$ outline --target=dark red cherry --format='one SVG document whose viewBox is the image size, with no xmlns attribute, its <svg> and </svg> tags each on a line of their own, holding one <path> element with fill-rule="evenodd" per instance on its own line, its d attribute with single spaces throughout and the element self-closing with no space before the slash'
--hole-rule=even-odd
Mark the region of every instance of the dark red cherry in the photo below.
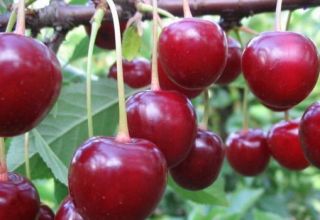
<svg viewBox="0 0 320 220">
<path fill-rule="evenodd" d="M 113 138 L 109 137 L 93 137 L 80 146 L 77 150 L 71 162 L 69 173 L 69 189 L 76 208 L 84 219 L 88 219 L 93 220 L 97 219 L 124 220 L 141 220 L 146 218 L 153 212 L 165 191 L 167 170 L 165 159 L 157 147 L 149 141 L 141 139 L 130 139 L 130 141 L 125 143 L 119 142 Z"/>
<path fill-rule="evenodd" d="M 270 158 L 270 153 L 269 151 L 266 137 L 262 130 L 258 129 L 251 129 L 247 130 L 243 130 L 239 132 L 233 133 L 229 135 L 226 141 L 226 155 L 229 163 L 233 169 L 242 175 L 247 176 L 255 176 L 261 173 L 265 170 Z"/>
<path fill-rule="evenodd" d="M 103 49 L 111 50 L 115 49 L 115 40 L 114 35 L 115 37 L 113 22 L 111 21 L 103 21 L 101 24 L 101 26 L 97 34 L 95 45 Z M 122 20 L 124 21 L 120 21 L 120 26 L 121 36 L 126 28 L 127 20 Z M 86 31 L 89 36 L 90 36 L 91 30 L 91 25 L 86 25 L 85 28 Z"/>
<path fill-rule="evenodd" d="M 288 106 L 286 107 L 277 107 L 271 106 L 262 102 L 263 105 L 269 109 L 276 112 L 282 112 L 287 110 L 293 107 Z"/>
<path fill-rule="evenodd" d="M 159 54 L 159 60 L 164 70 L 173 81 L 183 87 L 191 89 L 201 89 L 207 87 L 219 78 L 225 66 L 227 58 L 227 39 L 222 29 L 216 24 L 210 21 L 197 18 L 184 18 L 165 27 L 160 35 L 158 48 Z"/>
<path fill-rule="evenodd" d="M 271 154 L 275 159 L 280 164 L 284 167 L 291 170 L 302 170 L 309 166 L 309 162 L 306 159 L 304 155 L 298 134 L 299 120 L 292 120 L 288 121 L 283 121 L 276 124 L 271 128 L 267 136 L 268 144 Z"/>
<path fill-rule="evenodd" d="M 32 129 L 45 117 L 55 102 L 59 94 L 61 85 L 62 77 L 59 63 L 54 53 L 40 42 L 31 38 L 11 33 L 0 33 L 0 68 L 1 72 L 0 79 L 0 137 L 6 137 L 18 135 L 26 132 Z"/>
<path fill-rule="evenodd" d="M 224 150 L 223 143 L 220 137 L 216 134 L 209 131 L 198 129 L 196 138 L 192 147 L 192 149 L 187 158 L 184 160 L 177 166 L 171 169 L 170 172 L 173 178 L 178 185 L 189 190 L 200 190 L 205 188 L 211 185 L 217 178 L 219 174 L 224 157 Z"/>
<path fill-rule="evenodd" d="M 151 67 L 150 63 L 147 59 L 141 58 L 137 58 L 130 61 L 124 60 L 123 61 L 123 72 L 124 82 L 129 86 L 133 88 L 141 88 L 146 86 L 150 84 L 151 80 Z M 108 77 L 112 78 L 117 79 L 117 70 L 116 63 L 114 63 L 110 68 L 109 72 Z"/>
<path fill-rule="evenodd" d="M 311 40 L 297 33 L 291 32 L 265 32 L 252 39 L 244 51 L 242 58 L 242 67 L 245 78 L 253 94 L 265 104 L 269 106 L 286 110 L 297 104 L 307 97 L 314 87 L 317 81 L 319 72 L 319 66 L 317 50 L 315 46 Z"/>
<path fill-rule="evenodd" d="M 54 220 L 55 217 L 53 212 L 47 205 L 41 204 L 39 212 L 39 215 L 37 220 Z"/>
<path fill-rule="evenodd" d="M 228 47 L 227 60 L 226 65 L 221 75 L 215 83 L 220 85 L 224 85 L 229 83 L 233 81 L 238 77 L 241 72 L 241 61 L 242 51 L 241 46 L 238 41 L 230 37 L 227 38 L 228 42 Z"/>
<path fill-rule="evenodd" d="M 317 103 L 312 104 L 305 112 L 302 118 L 301 119 L 299 130 L 299 134 L 302 145 L 304 152 L 305 155 L 308 161 L 313 165 L 319 168 L 320 168 L 320 102 L 315 102 Z"/>
<path fill-rule="evenodd" d="M 159 82 L 161 89 L 166 90 L 174 90 L 179 92 L 183 94 L 189 98 L 190 99 L 194 98 L 201 94 L 201 91 L 202 93 L 203 89 L 192 89 L 192 90 L 184 88 L 178 85 L 171 80 L 164 71 L 162 67 L 160 62 L 158 62 L 158 70 Z"/>
<path fill-rule="evenodd" d="M 157 91 L 148 91 L 140 92 L 132 96 L 127 100 L 126 107 L 128 118 L 129 133 L 133 137 L 146 139 L 151 141 L 156 144 L 165 156 L 168 166 L 169 167 L 173 167 L 185 159 L 190 151 L 196 135 L 196 117 L 194 109 L 190 101 L 183 95 L 175 91 L 167 91 L 159 90 Z"/>
<path fill-rule="evenodd" d="M 75 208 L 74 204 L 72 200 L 68 195 L 61 204 L 56 214 L 55 220 L 84 220 Z"/>
<path fill-rule="evenodd" d="M 38 193 L 33 184 L 25 178 L 17 174 L 13 173 L 8 173 L 8 181 L 0 181 L 0 220 L 33 220 L 37 217 L 40 206 L 40 202 Z"/>
</svg>

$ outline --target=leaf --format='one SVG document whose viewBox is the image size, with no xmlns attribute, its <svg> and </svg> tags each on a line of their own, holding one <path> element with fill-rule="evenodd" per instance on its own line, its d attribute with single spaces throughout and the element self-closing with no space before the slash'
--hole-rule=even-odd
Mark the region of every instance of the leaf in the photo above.
<svg viewBox="0 0 320 220">
<path fill-rule="evenodd" d="M 54 194 L 55 198 L 58 203 L 58 204 L 67 196 L 68 192 L 68 188 L 63 184 L 58 181 L 54 181 Z"/>
<path fill-rule="evenodd" d="M 184 198 L 196 203 L 205 204 L 215 205 L 226 206 L 228 205 L 228 200 L 227 202 L 226 196 L 224 192 L 224 183 L 222 179 L 223 178 L 219 178 L 214 184 L 207 188 L 203 190 L 197 191 L 192 191 L 186 190 L 178 186 L 174 181 L 171 176 L 168 179 L 169 186 L 177 193 Z"/>
<path fill-rule="evenodd" d="M 262 211 L 255 209 L 253 212 L 254 219 L 259 220 L 285 220 L 284 218 L 280 216 L 273 213 L 267 212 Z"/>
<path fill-rule="evenodd" d="M 56 170 L 61 168 L 61 162 L 64 166 L 68 167 L 73 154 L 76 148 L 88 138 L 87 129 L 86 100 L 85 89 L 85 83 L 78 83 L 64 88 L 55 107 L 41 124 L 36 128 L 37 134 L 30 133 L 30 150 L 29 155 L 31 164 L 36 164 L 38 167 L 31 167 L 31 173 L 32 177 L 42 178 L 49 173 L 42 173 L 47 170 L 46 162 L 49 166 L 56 179 L 64 179 L 65 182 L 66 177 L 62 178 L 61 170 Z M 117 127 L 118 117 L 118 98 L 115 80 L 105 79 L 93 82 L 92 89 L 93 113 L 94 131 L 94 135 L 112 135 Z M 23 136 L 12 138 L 8 153 L 8 164 L 9 170 L 14 170 L 23 171 L 24 167 L 23 144 Z M 47 157 L 54 154 L 58 157 L 54 160 L 49 162 Z M 133 94 L 134 90 L 127 89 L 127 96 Z M 38 156 L 37 152 L 41 152 L 42 159 Z M 38 174 L 41 170 L 41 175 Z"/>
<path fill-rule="evenodd" d="M 67 176 L 68 170 L 67 168 L 50 148 L 48 144 L 37 130 L 38 129 L 34 129 L 33 131 L 32 129 L 32 133 L 35 137 L 35 146 L 37 151 L 40 155 L 46 164 L 51 170 L 56 178 L 57 179 L 62 183 L 66 185 L 67 185 Z"/>
<path fill-rule="evenodd" d="M 136 26 L 130 26 L 124 31 L 122 43 L 123 49 L 123 57 L 128 60 L 132 60 L 134 58 L 138 55 L 142 40 L 141 35 L 140 37 Z"/>
</svg>

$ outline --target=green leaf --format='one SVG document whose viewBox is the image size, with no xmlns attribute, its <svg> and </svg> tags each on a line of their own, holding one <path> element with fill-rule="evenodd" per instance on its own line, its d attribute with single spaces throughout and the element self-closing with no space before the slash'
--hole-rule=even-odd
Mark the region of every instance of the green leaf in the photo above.
<svg viewBox="0 0 320 220">
<path fill-rule="evenodd" d="M 209 187 L 203 190 L 197 191 L 192 191 L 186 190 L 178 186 L 174 181 L 171 176 L 168 179 L 169 186 L 177 193 L 184 198 L 196 203 L 205 204 L 216 205 L 225 206 L 229 205 L 224 191 L 224 181 L 220 178 L 212 185 Z"/>
<path fill-rule="evenodd" d="M 85 83 L 78 83 L 64 88 L 55 107 L 46 118 L 36 129 L 38 133 L 31 132 L 30 139 L 30 150 L 29 155 L 31 164 L 37 165 L 37 167 L 31 167 L 31 174 L 33 178 L 46 178 L 49 173 L 46 169 L 46 163 L 56 178 L 66 183 L 66 173 L 62 167 L 62 163 L 67 168 L 76 148 L 88 138 L 87 129 L 86 101 L 85 88 Z M 113 135 L 116 129 L 118 120 L 118 98 L 115 80 L 104 79 L 93 82 L 92 91 L 94 130 L 94 135 Z M 10 144 L 7 158 L 9 170 L 23 171 L 24 167 L 23 144 L 23 136 L 13 138 Z M 134 94 L 133 90 L 126 89 L 128 95 Z M 51 159 L 47 158 L 56 155 L 57 158 Z M 41 170 L 41 175 L 38 174 Z"/>
<path fill-rule="evenodd" d="M 54 181 L 54 195 L 58 205 L 59 205 L 64 198 L 68 195 L 68 188 L 63 184 L 58 181 Z"/>
<path fill-rule="evenodd" d="M 280 216 L 273 213 L 267 212 L 262 211 L 255 209 L 253 212 L 254 219 L 257 220 L 285 220 L 284 218 Z"/>
<path fill-rule="evenodd" d="M 13 0 L 0 0 L 0 14 L 2 14 L 9 11 L 8 10 L 9 5 L 13 4 Z"/>
<path fill-rule="evenodd" d="M 136 26 L 135 25 L 129 27 L 124 31 L 122 43 L 123 49 L 123 57 L 128 60 L 132 60 L 134 58 L 138 55 L 142 40 L 141 35 L 140 37 Z"/>
</svg>

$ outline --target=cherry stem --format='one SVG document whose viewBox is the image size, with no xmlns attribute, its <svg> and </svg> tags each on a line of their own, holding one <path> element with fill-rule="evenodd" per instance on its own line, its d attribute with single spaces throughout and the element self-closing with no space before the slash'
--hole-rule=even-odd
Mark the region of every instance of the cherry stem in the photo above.
<svg viewBox="0 0 320 220">
<path fill-rule="evenodd" d="M 153 0 L 153 39 L 152 66 L 152 71 L 151 86 L 151 90 L 158 90 L 160 89 L 158 73 L 157 51 L 158 39 L 158 23 L 157 4 L 157 0 Z"/>
<path fill-rule="evenodd" d="M 183 0 L 183 8 L 184 16 L 185 18 L 189 18 L 193 17 L 191 11 L 189 3 L 189 0 Z"/>
<path fill-rule="evenodd" d="M 1 137 L 0 140 L 0 182 L 3 181 L 7 181 L 8 179 L 8 174 L 6 161 L 5 148 L 5 143 L 4 138 Z"/>
<path fill-rule="evenodd" d="M 17 22 L 15 32 L 16 34 L 25 35 L 25 0 L 20 0 L 18 6 Z"/>
<path fill-rule="evenodd" d="M 290 26 L 291 16 L 292 18 L 292 11 L 289 11 L 287 18 L 287 20 L 285 30 L 288 30 Z"/>
<path fill-rule="evenodd" d="M 241 36 L 239 32 L 239 29 L 234 29 L 234 32 L 237 38 L 237 39 L 239 42 L 241 46 L 242 49 L 243 47 L 243 42 Z"/>
<path fill-rule="evenodd" d="M 248 27 L 244 26 L 240 26 L 238 29 L 243 32 L 246 33 L 253 35 L 257 35 L 260 33 Z"/>
<path fill-rule="evenodd" d="M 137 10 L 143 13 L 152 12 L 153 10 L 153 6 L 145 3 L 140 2 L 139 1 L 136 5 Z M 175 18 L 175 16 L 169 12 L 160 8 L 157 9 L 158 14 L 162 15 L 169 18 Z"/>
<path fill-rule="evenodd" d="M 29 156 L 29 132 L 27 132 L 26 134 L 25 132 L 24 139 L 24 150 L 25 164 L 25 168 L 26 176 L 29 180 L 31 177 L 30 167 Z"/>
<path fill-rule="evenodd" d="M 284 117 L 285 121 L 289 121 L 290 120 L 289 111 L 290 110 L 286 110 L 284 113 Z"/>
<path fill-rule="evenodd" d="M 116 137 L 116 140 L 120 142 L 126 142 L 130 140 L 130 136 L 129 135 L 127 117 L 125 105 L 125 91 L 123 75 L 122 55 L 121 36 L 119 20 L 116 7 L 113 1 L 111 0 L 106 0 L 109 6 L 112 16 L 114 28 L 115 35 L 116 53 L 117 78 L 118 91 L 119 107 L 119 124 L 118 133 Z"/>
<path fill-rule="evenodd" d="M 281 14 L 282 0 L 277 0 L 276 9 L 276 14 L 275 27 L 276 31 L 281 31 Z"/>
<path fill-rule="evenodd" d="M 93 136 L 93 128 L 92 97 L 92 85 L 91 81 L 92 77 L 92 69 L 93 52 L 96 39 L 98 31 L 101 25 L 101 23 L 105 13 L 104 9 L 98 7 L 93 17 L 92 23 L 91 26 L 92 26 L 91 31 L 89 44 L 88 53 L 87 73 L 86 78 L 86 99 L 87 111 L 88 131 L 88 136 L 91 137 Z"/>
<path fill-rule="evenodd" d="M 211 111 L 210 110 L 210 106 L 209 91 L 210 90 L 206 89 L 203 94 L 204 109 L 202 122 L 200 126 L 204 129 L 207 130 L 208 126 L 209 119 Z"/>
<path fill-rule="evenodd" d="M 242 108 L 243 114 L 243 130 L 248 130 L 249 126 L 249 120 L 248 103 L 248 90 L 247 86 L 244 87 L 243 96 L 243 104 Z"/>
</svg>

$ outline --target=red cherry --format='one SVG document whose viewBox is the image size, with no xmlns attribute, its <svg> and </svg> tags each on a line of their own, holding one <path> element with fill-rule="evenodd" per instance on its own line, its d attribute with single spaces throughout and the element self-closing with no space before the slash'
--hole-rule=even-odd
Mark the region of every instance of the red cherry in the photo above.
<svg viewBox="0 0 320 220">
<path fill-rule="evenodd" d="M 313 165 L 319 168 L 320 168 L 320 102 L 315 102 L 317 103 L 312 104 L 305 112 L 301 120 L 300 126 L 299 129 L 299 134 L 304 152 L 305 155 L 309 162 Z"/>
<path fill-rule="evenodd" d="M 236 171 L 241 174 L 245 176 L 256 176 L 264 171 L 268 163 L 270 158 L 270 154 L 267 142 L 266 137 L 262 130 L 258 129 L 251 129 L 245 130 L 239 132 L 233 133 L 227 138 L 226 145 L 226 155 L 230 165 Z"/>
<path fill-rule="evenodd" d="M 157 145 L 164 155 L 167 161 L 168 167 L 172 167 L 176 165 L 186 158 L 191 149 L 194 140 L 196 135 L 196 116 L 192 105 L 188 99 L 183 95 L 174 91 L 165 91 L 160 90 L 156 91 L 148 91 L 140 92 L 130 97 L 127 101 L 126 106 L 128 118 L 129 133 L 132 137 L 148 139 Z"/>
<path fill-rule="evenodd" d="M 111 50 L 115 49 L 115 40 L 114 36 L 115 36 L 114 30 L 114 26 L 112 21 L 103 21 L 101 24 L 101 26 L 97 34 L 95 45 L 103 49 Z M 120 21 L 120 27 L 121 35 L 122 35 L 126 28 L 127 20 L 123 20 L 125 21 Z M 90 35 L 91 31 L 91 25 L 87 25 L 86 24 L 85 29 L 88 35 Z"/>
<path fill-rule="evenodd" d="M 291 108 L 293 108 L 288 106 L 289 107 L 276 107 L 268 105 L 269 104 L 262 103 L 264 106 L 273 111 L 278 112 L 282 112 L 287 110 Z"/>
<path fill-rule="evenodd" d="M 215 83 L 220 85 L 224 85 L 229 83 L 233 81 L 238 77 L 241 72 L 241 59 L 242 51 L 241 46 L 238 41 L 230 37 L 227 38 L 228 42 L 228 47 L 227 60 L 226 65 L 221 75 Z"/>
<path fill-rule="evenodd" d="M 58 210 L 56 215 L 55 220 L 83 220 L 83 219 L 79 213 L 77 211 L 74 206 L 74 204 L 69 196 L 64 199 L 64 200 L 61 204 Z"/>
<path fill-rule="evenodd" d="M 14 173 L 8 173 L 8 181 L 0 181 L 0 196 L 1 200 L 0 205 L 0 220 L 34 220 L 37 216 L 40 206 L 40 202 L 38 193 L 34 186 L 30 181 L 25 178 Z"/>
<path fill-rule="evenodd" d="M 54 214 L 53 212 L 47 205 L 41 204 L 39 212 L 39 215 L 37 220 L 54 220 Z"/>
<path fill-rule="evenodd" d="M 143 58 L 137 58 L 130 61 L 124 60 L 123 61 L 123 72 L 124 82 L 129 86 L 133 88 L 141 88 L 146 86 L 150 84 L 151 80 L 151 66 L 149 61 Z M 110 68 L 109 72 L 108 77 L 112 78 L 117 79 L 117 70 L 116 63 L 114 63 Z"/>
<path fill-rule="evenodd" d="M 184 188 L 191 190 L 200 190 L 205 188 L 211 185 L 217 178 L 219 174 L 224 157 L 224 152 L 223 143 L 221 139 L 218 135 L 213 133 L 209 131 L 198 129 L 196 138 L 192 147 L 192 149 L 187 158 L 184 160 L 177 166 L 171 169 L 170 172 L 175 182 Z"/>
<path fill-rule="evenodd" d="M 165 27 L 160 35 L 158 48 L 159 54 L 159 60 L 165 71 L 174 82 L 186 88 L 193 89 L 201 89 L 207 87 L 219 78 L 225 66 L 227 58 L 227 42 L 226 37 L 222 29 L 216 24 L 210 21 L 197 18 L 184 18 Z"/>
<path fill-rule="evenodd" d="M 243 54 L 242 61 L 242 67 L 245 79 L 254 95 L 266 105 L 285 110 L 290 108 L 297 104 L 307 97 L 314 87 L 318 78 L 319 67 L 317 51 L 315 46 L 311 40 L 297 33 L 291 32 L 265 32 L 254 38 L 248 45 Z"/>
<path fill-rule="evenodd" d="M 283 121 L 276 124 L 271 128 L 267 136 L 268 144 L 271 154 L 275 159 L 277 161 L 284 167 L 291 170 L 302 170 L 309 166 L 309 162 L 306 159 L 303 153 L 302 147 L 300 142 L 298 134 L 299 120 L 292 120 L 288 121 Z"/>
<path fill-rule="evenodd" d="M 161 198 L 165 190 L 167 169 L 165 160 L 162 154 L 154 144 L 146 140 L 140 139 L 132 139 L 126 143 L 121 143 L 110 137 L 95 137 L 88 140 L 78 148 L 72 160 L 69 172 L 69 186 L 70 194 L 79 213 L 86 219 L 98 219 L 137 220 L 144 219 L 150 215 L 157 205 Z"/>
<path fill-rule="evenodd" d="M 27 132 L 36 126 L 47 114 L 56 100 L 59 94 L 61 85 L 62 77 L 59 63 L 54 53 L 43 44 L 31 38 L 11 33 L 0 33 L 0 67 L 1 71 L 0 82 L 0 137 L 8 137 L 18 135 Z"/>
<path fill-rule="evenodd" d="M 161 89 L 166 90 L 174 90 L 179 92 L 183 94 L 189 98 L 190 99 L 194 98 L 201 94 L 203 90 L 204 89 L 194 89 L 192 90 L 184 88 L 178 85 L 171 80 L 164 71 L 162 67 L 160 62 L 158 62 L 158 68 L 159 82 Z"/>
</svg>

